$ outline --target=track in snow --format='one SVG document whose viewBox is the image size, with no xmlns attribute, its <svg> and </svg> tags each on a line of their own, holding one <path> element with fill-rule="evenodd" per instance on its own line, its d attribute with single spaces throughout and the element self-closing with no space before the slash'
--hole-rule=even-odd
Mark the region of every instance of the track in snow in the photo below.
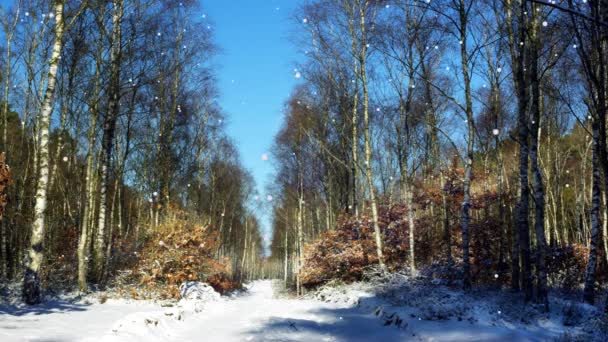
<svg viewBox="0 0 608 342">
<path fill-rule="evenodd" d="M 413 318 L 406 312 L 399 313 L 409 324 L 403 329 L 392 326 L 384 326 L 384 321 L 365 310 L 345 304 L 329 303 L 313 300 L 280 299 L 273 297 L 272 281 L 257 281 L 251 284 L 246 294 L 205 304 L 202 311 L 195 313 L 193 309 L 166 308 L 154 303 L 143 301 L 110 300 L 105 304 L 86 305 L 55 301 L 36 307 L 0 305 L 0 342 L 28 341 L 61 342 L 73 341 L 94 342 L 112 342 L 209 341 L 214 342 L 251 341 L 309 341 L 313 342 L 336 341 L 383 341 L 544 341 L 557 334 L 550 333 L 553 324 L 549 321 L 542 327 L 519 327 L 506 325 L 484 324 L 454 321 L 426 321 Z"/>
<path fill-rule="evenodd" d="M 259 281 L 253 283 L 248 295 L 221 304 L 217 303 L 209 307 L 197 318 L 188 323 L 186 328 L 177 336 L 186 340 L 194 338 L 209 341 L 403 341 L 408 336 L 405 332 L 394 327 L 383 327 L 381 321 L 372 315 L 348 306 L 311 300 L 274 299 L 270 281 Z"/>
<path fill-rule="evenodd" d="M 271 281 L 252 282 L 248 294 L 207 304 L 200 313 L 187 312 L 180 321 L 166 315 L 171 310 L 146 302 L 109 301 L 105 304 L 82 305 L 53 301 L 38 307 L 22 307 L 0 306 L 0 341 L 6 342 L 21 341 L 55 342 L 76 341 L 106 341 L 110 342 L 125 341 L 216 341 L 220 342 L 239 341 L 397 341 L 408 340 L 406 332 L 393 327 L 382 327 L 382 321 L 373 316 L 342 304 L 324 303 L 313 300 L 274 299 Z"/>
</svg>

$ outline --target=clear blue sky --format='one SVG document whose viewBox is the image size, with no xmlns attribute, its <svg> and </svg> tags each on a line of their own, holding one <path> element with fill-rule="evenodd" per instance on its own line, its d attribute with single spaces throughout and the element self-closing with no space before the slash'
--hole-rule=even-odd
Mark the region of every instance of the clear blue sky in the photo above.
<svg viewBox="0 0 608 342">
<path fill-rule="evenodd" d="M 293 23 L 290 19 L 299 1 L 292 0 L 209 0 L 202 2 L 203 9 L 214 24 L 216 42 L 224 50 L 216 60 L 220 66 L 218 72 L 221 95 L 221 103 L 229 118 L 228 133 L 237 144 L 244 166 L 253 174 L 262 199 L 266 199 L 265 186 L 271 179 L 272 169 L 272 157 L 269 153 L 269 161 L 262 161 L 262 155 L 270 150 L 274 136 L 281 124 L 283 104 L 297 81 L 294 77 L 295 63 L 298 57 L 297 48 L 287 39 Z M 268 206 L 259 213 L 266 237 L 269 237 L 271 217 Z"/>
</svg>

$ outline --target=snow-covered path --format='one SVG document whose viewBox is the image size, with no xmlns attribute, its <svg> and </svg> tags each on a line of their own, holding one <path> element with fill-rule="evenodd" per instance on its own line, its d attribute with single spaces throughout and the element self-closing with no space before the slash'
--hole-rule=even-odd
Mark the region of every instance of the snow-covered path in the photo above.
<svg viewBox="0 0 608 342">
<path fill-rule="evenodd" d="M 52 301 L 37 307 L 0 305 L 0 342 L 29 341 L 61 342 L 68 341 L 144 342 L 169 341 L 216 341 L 220 342 L 241 341 L 425 341 L 543 341 L 552 340 L 565 331 L 558 312 L 532 326 L 500 319 L 501 315 L 490 315 L 492 304 L 472 303 L 472 314 L 480 319 L 475 321 L 446 319 L 432 320 L 421 319 L 419 310 L 412 306 L 393 306 L 387 301 L 364 289 L 332 289 L 332 302 L 275 298 L 271 281 L 256 281 L 250 285 L 248 293 L 231 298 L 222 298 L 217 301 L 203 303 L 202 307 L 195 306 L 196 301 L 187 301 L 180 306 L 162 307 L 158 304 L 142 301 L 110 300 L 104 304 L 71 304 L 66 302 Z M 427 295 L 422 300 L 431 303 L 438 298 Z M 403 319 L 401 327 L 394 326 L 395 318 Z M 453 296 L 455 309 L 463 304 Z M 383 313 L 378 317 L 372 313 L 380 307 Z M 353 299 L 360 305 L 353 305 Z"/>
<path fill-rule="evenodd" d="M 405 332 L 393 327 L 383 329 L 382 322 L 372 315 L 365 313 L 342 304 L 324 303 L 313 300 L 274 299 L 270 281 L 261 281 L 253 284 L 249 295 L 220 305 L 213 305 L 206 309 L 204 313 L 177 336 L 186 340 L 195 337 L 209 341 L 405 341 Z"/>
<path fill-rule="evenodd" d="M 105 304 L 80 305 L 57 302 L 51 302 L 35 309 L 24 307 L 20 309 L 0 307 L 0 342 L 20 341 L 213 341 L 406 341 L 405 332 L 394 327 L 382 327 L 382 322 L 374 316 L 343 304 L 327 303 L 311 300 L 274 299 L 271 281 L 257 281 L 252 284 L 247 294 L 230 299 L 223 299 L 217 302 L 207 303 L 200 313 L 184 312 L 180 320 L 175 319 L 175 314 L 170 315 L 172 309 L 145 302 L 133 302 L 111 301 Z"/>
</svg>

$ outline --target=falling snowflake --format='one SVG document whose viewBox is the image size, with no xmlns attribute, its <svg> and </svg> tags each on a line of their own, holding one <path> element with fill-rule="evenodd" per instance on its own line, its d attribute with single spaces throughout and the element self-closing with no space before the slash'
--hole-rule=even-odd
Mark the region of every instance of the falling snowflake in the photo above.
<svg viewBox="0 0 608 342">
<path fill-rule="evenodd" d="M 263 161 L 267 161 L 268 160 L 268 156 L 265 152 L 264 154 L 262 154 L 261 158 Z"/>
<path fill-rule="evenodd" d="M 273 200 L 273 196 L 272 195 L 268 195 L 267 197 L 267 201 L 271 202 Z"/>
</svg>

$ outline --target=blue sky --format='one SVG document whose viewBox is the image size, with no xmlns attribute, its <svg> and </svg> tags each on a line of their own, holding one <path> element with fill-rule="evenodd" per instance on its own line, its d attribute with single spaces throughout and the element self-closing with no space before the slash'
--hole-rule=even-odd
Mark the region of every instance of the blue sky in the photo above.
<svg viewBox="0 0 608 342">
<path fill-rule="evenodd" d="M 239 149 L 244 166 L 253 174 L 262 199 L 266 198 L 265 185 L 270 181 L 273 169 L 272 160 L 262 161 L 262 155 L 269 152 L 275 134 L 280 127 L 283 115 L 283 105 L 297 81 L 294 77 L 294 70 L 298 57 L 297 48 L 287 39 L 293 23 L 290 19 L 298 2 L 294 0 L 211 0 L 202 2 L 203 10 L 214 25 L 216 41 L 223 51 L 217 58 L 221 97 L 220 102 L 228 116 L 228 133 Z M 258 213 L 268 238 L 271 220 L 268 205 Z"/>
</svg>

